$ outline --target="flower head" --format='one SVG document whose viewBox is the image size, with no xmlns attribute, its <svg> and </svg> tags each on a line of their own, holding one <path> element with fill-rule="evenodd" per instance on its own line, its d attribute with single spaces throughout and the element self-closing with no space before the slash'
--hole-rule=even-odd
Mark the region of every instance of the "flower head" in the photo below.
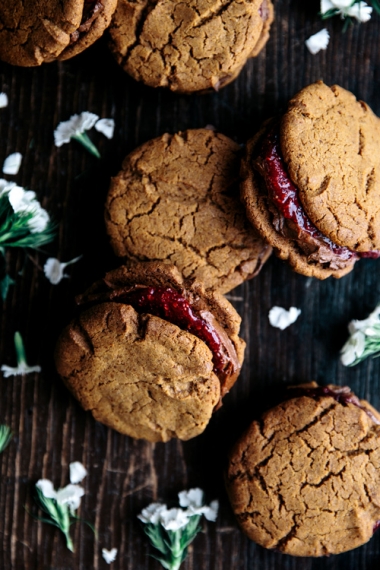
<svg viewBox="0 0 380 570">
<path fill-rule="evenodd" d="M 14 175 L 18 174 L 21 165 L 22 159 L 22 154 L 18 152 L 15 152 L 7 157 L 4 162 L 3 167 L 3 173 L 6 174 L 10 175 Z"/>
<path fill-rule="evenodd" d="M 79 114 L 72 115 L 68 121 L 60 122 L 54 132 L 55 146 L 60 147 L 64 144 L 69 143 L 72 138 L 82 144 L 89 152 L 98 158 L 100 158 L 99 152 L 95 146 L 91 141 L 85 131 L 89 130 L 94 127 L 95 124 L 99 119 L 98 115 L 88 112 L 83 112 Z"/>
<path fill-rule="evenodd" d="M 326 50 L 329 43 L 330 36 L 326 28 L 321 30 L 321 31 L 309 37 L 305 42 L 308 49 L 313 55 L 317 54 L 320 50 Z"/>
<path fill-rule="evenodd" d="M 368 318 L 363 320 L 354 320 L 349 323 L 348 328 L 350 336 L 341 350 L 341 361 L 344 366 L 353 366 L 359 363 L 369 356 L 374 356 L 380 352 L 380 305 L 378 305 Z"/>
<path fill-rule="evenodd" d="M 160 514 L 160 522 L 164 529 L 167 530 L 176 531 L 186 526 L 189 520 L 189 513 L 181 509 L 173 508 L 169 510 L 163 510 Z"/>
<path fill-rule="evenodd" d="M 301 310 L 294 307 L 291 307 L 288 312 L 286 309 L 276 306 L 274 306 L 269 313 L 269 321 L 272 326 L 283 330 L 288 327 L 296 321 L 301 313 Z"/>
<path fill-rule="evenodd" d="M 80 256 L 73 259 L 68 262 L 62 263 L 58 259 L 54 258 L 48 258 L 44 266 L 44 271 L 45 275 L 50 282 L 54 285 L 58 284 L 63 278 L 67 278 L 70 276 L 64 273 L 65 268 L 69 265 L 75 263 L 80 260 L 82 256 Z"/>
<path fill-rule="evenodd" d="M 1 365 L 1 370 L 5 378 L 12 376 L 23 375 L 41 371 L 41 366 L 30 366 L 27 364 L 25 350 L 23 340 L 20 333 L 16 332 L 14 336 L 14 342 L 17 360 L 17 367 L 12 367 L 5 365 Z"/>
<path fill-rule="evenodd" d="M 103 558 L 107 564 L 111 564 L 114 560 L 115 561 L 118 551 L 118 549 L 117 548 L 113 548 L 110 550 L 103 548 L 102 551 L 102 556 Z"/>
<path fill-rule="evenodd" d="M 87 475 L 87 471 L 81 462 L 75 461 L 77 462 L 74 462 L 70 463 L 69 467 L 70 473 L 70 481 L 73 485 L 74 484 L 81 482 Z"/>
<path fill-rule="evenodd" d="M 145 524 L 159 524 L 161 520 L 160 517 L 162 512 L 166 512 L 168 507 L 164 504 L 158 503 L 152 503 L 141 512 L 138 516 L 139 520 Z"/>
<path fill-rule="evenodd" d="M 359 22 L 367 22 L 371 17 L 373 8 L 363 1 L 359 0 L 321 0 L 320 13 L 323 19 L 331 17 L 335 15 L 340 15 L 342 19 L 347 18 L 354 18 Z"/>
<path fill-rule="evenodd" d="M 31 233 L 41 233 L 45 231 L 49 223 L 50 219 L 48 214 L 41 206 L 36 197 L 35 192 L 26 190 L 24 188 L 14 185 L 10 185 L 8 192 L 8 199 L 15 214 L 30 214 L 27 225 Z M 3 191 L 7 191 L 5 187 Z"/>
<path fill-rule="evenodd" d="M 108 139 L 112 139 L 114 134 L 115 123 L 113 119 L 109 119 L 105 118 L 97 121 L 95 125 L 95 129 L 105 135 Z"/>
</svg>

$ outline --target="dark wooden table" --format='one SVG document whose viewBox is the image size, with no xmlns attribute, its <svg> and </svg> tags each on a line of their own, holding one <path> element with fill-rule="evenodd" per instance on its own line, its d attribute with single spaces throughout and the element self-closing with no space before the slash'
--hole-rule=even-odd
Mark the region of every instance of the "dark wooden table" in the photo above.
<svg viewBox="0 0 380 570">
<path fill-rule="evenodd" d="M 324 26 L 318 18 L 318 1 L 279 0 L 276 4 L 276 20 L 268 47 L 257 59 L 249 61 L 239 78 L 221 92 L 203 96 L 179 96 L 137 84 L 122 72 L 114 62 L 104 39 L 76 59 L 31 70 L 0 65 L 0 89 L 9 95 L 9 108 L 0 111 L 0 164 L 9 153 L 19 151 L 25 156 L 18 176 L 12 179 L 35 192 L 59 225 L 58 238 L 41 253 L 17 251 L 7 254 L 7 269 L 16 282 L 1 310 L 0 363 L 14 365 L 13 333 L 18 329 L 23 334 L 30 364 L 42 364 L 42 374 L 1 380 L 0 423 L 11 425 L 16 437 L 0 458 L 0 569 L 87 570 L 109 568 L 101 557 L 101 548 L 119 547 L 119 555 L 112 569 L 153 570 L 161 567 L 148 554 L 148 543 L 135 516 L 151 501 L 175 501 L 177 492 L 195 485 L 204 488 L 209 499 L 219 498 L 222 508 L 216 524 L 208 523 L 191 548 L 183 570 L 378 570 L 380 566 L 380 532 L 365 546 L 347 554 L 324 559 L 298 559 L 265 550 L 248 541 L 237 528 L 223 486 L 223 469 L 228 448 L 249 422 L 270 404 L 286 385 L 313 379 L 347 385 L 380 409 L 380 360 L 370 360 L 350 370 L 339 364 L 338 351 L 347 337 L 346 326 L 351 318 L 364 318 L 380 300 L 380 262 L 362 260 L 351 274 L 340 281 L 319 282 L 292 273 L 288 267 L 273 257 L 259 276 L 234 291 L 236 309 L 243 315 L 242 333 L 247 343 L 246 359 L 241 378 L 203 435 L 191 441 L 154 444 L 132 440 L 102 426 L 80 408 L 58 378 L 51 358 L 56 337 L 73 312 L 73 297 L 107 270 L 118 265 L 105 238 L 103 207 L 110 176 L 116 174 L 125 155 L 139 144 L 161 134 L 211 124 L 243 144 L 264 119 L 279 111 L 296 91 L 321 77 L 328 84 L 338 83 L 363 99 L 380 115 L 380 17 L 342 34 L 339 18 L 326 24 L 332 36 L 328 50 L 313 57 L 305 48 L 304 40 Z M 97 539 L 85 525 L 76 524 L 72 531 L 76 549 L 74 556 L 66 549 L 62 535 L 51 526 L 34 521 L 24 508 L 32 509 L 33 484 L 43 476 L 64 487 L 68 482 L 68 464 L 76 459 L 82 461 L 89 470 L 80 516 L 95 523 Z M 112 141 L 93 133 L 103 157 L 99 162 L 75 143 L 55 149 L 52 132 L 59 121 L 85 109 L 116 120 L 116 134 Z M 70 269 L 71 277 L 52 287 L 41 270 L 48 254 L 66 261 L 81 253 L 84 259 Z M 302 315 L 297 323 L 283 332 L 269 326 L 267 314 L 272 305 L 301 307 Z"/>
</svg>

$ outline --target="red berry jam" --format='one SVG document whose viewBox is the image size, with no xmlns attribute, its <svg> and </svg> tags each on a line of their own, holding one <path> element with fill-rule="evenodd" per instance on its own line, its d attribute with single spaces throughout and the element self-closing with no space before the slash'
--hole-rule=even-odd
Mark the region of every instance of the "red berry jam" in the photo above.
<svg viewBox="0 0 380 570">
<path fill-rule="evenodd" d="M 377 521 L 375 524 L 373 529 L 373 533 L 375 533 L 380 527 L 380 521 Z"/>
<path fill-rule="evenodd" d="M 262 146 L 260 157 L 262 162 L 265 181 L 269 197 L 277 208 L 285 218 L 290 220 L 299 228 L 314 238 L 325 243 L 335 255 L 339 256 L 343 260 L 348 260 L 357 257 L 376 258 L 380 258 L 380 251 L 374 251 L 361 253 L 357 253 L 352 251 L 346 247 L 339 246 L 333 242 L 316 228 L 306 214 L 298 197 L 298 189 L 291 180 L 286 170 L 285 164 L 281 153 L 279 131 L 278 126 L 274 126 L 269 132 Z"/>
<path fill-rule="evenodd" d="M 121 295 L 117 297 L 117 301 L 131 305 L 137 312 L 144 313 L 148 313 L 164 319 L 176 325 L 180 328 L 189 332 L 203 341 L 213 353 L 214 372 L 217 374 L 223 373 L 230 360 L 223 350 L 223 346 L 219 337 L 213 326 L 200 317 L 195 314 L 189 303 L 181 294 L 170 288 L 156 288 L 148 287 L 146 288 L 140 288 Z"/>
</svg>

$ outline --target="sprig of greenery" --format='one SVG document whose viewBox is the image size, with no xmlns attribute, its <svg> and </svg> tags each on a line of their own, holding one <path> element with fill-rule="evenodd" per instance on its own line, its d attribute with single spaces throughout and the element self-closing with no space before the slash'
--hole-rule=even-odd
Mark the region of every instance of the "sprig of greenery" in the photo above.
<svg viewBox="0 0 380 570">
<path fill-rule="evenodd" d="M 4 274 L 6 275 L 0 280 L 0 292 L 2 300 L 5 302 L 7 297 L 10 286 L 14 284 L 15 282 L 8 274 Z"/>
<path fill-rule="evenodd" d="M 57 527 L 65 536 L 67 548 L 72 552 L 74 552 L 74 546 L 70 534 L 70 526 L 77 518 L 71 514 L 68 504 L 61 504 L 52 498 L 46 498 L 41 490 L 36 486 L 36 491 L 35 500 L 40 509 L 46 514 L 47 514 L 49 518 L 41 517 L 34 517 L 38 520 Z"/>
<path fill-rule="evenodd" d="M 363 330 L 364 338 L 364 351 L 360 354 L 361 351 L 357 352 L 355 360 L 347 366 L 352 367 L 360 363 L 370 356 L 376 358 L 380 356 L 380 324 L 372 324 L 371 327 L 371 335 L 367 335 Z M 351 343 L 354 336 L 354 334 L 351 338 Z"/>
<path fill-rule="evenodd" d="M 201 530 L 200 519 L 201 515 L 195 515 L 190 517 L 186 526 L 176 531 L 165 530 L 161 524 L 153 524 L 149 523 L 144 525 L 144 531 L 147 535 L 153 547 L 160 552 L 162 556 L 152 555 L 152 557 L 159 561 L 165 570 L 178 570 L 185 559 L 187 555 L 188 547 Z"/>
<path fill-rule="evenodd" d="M 13 434 L 11 430 L 8 426 L 4 425 L 0 425 L 0 453 L 2 453 L 6 448 L 9 444 L 12 439 L 13 435 Z"/>
</svg>

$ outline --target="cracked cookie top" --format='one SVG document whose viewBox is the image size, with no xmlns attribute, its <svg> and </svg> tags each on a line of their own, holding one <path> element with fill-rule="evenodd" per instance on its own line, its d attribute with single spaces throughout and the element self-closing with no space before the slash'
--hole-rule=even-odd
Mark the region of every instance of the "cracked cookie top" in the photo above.
<svg viewBox="0 0 380 570">
<path fill-rule="evenodd" d="M 64 0 L 60 2 L 53 2 L 49 0 L 40 0 L 36 2 L 32 0 L 8 0 L 0 4 L 0 59 L 13 65 L 26 66 L 36 66 L 59 59 L 66 59 L 78 53 L 94 42 L 100 36 L 109 24 L 113 13 L 116 7 L 117 0 Z"/>
<path fill-rule="evenodd" d="M 188 0 L 119 0 L 110 30 L 112 39 L 111 48 L 118 62 L 124 70 L 137 80 L 153 87 L 168 87 L 174 91 L 189 93 L 212 88 L 216 90 L 232 81 L 238 74 L 248 58 L 257 54 L 264 46 L 269 37 L 269 28 L 273 18 L 273 6 L 271 0 Z"/>
<path fill-rule="evenodd" d="M 127 156 L 123 163 L 121 172 L 112 180 L 106 203 L 105 219 L 112 246 L 116 254 L 135 260 L 160 260 L 174 263 L 186 278 L 202 280 L 206 288 L 216 288 L 224 293 L 257 274 L 272 250 L 250 227 L 239 199 L 238 179 L 241 147 L 225 136 L 206 129 L 198 129 L 172 135 L 167 134 L 146 143 Z"/>
<path fill-rule="evenodd" d="M 260 421 L 255 421 L 232 450 L 226 480 L 227 487 L 233 509 L 244 532 L 262 546 L 296 556 L 320 556 L 344 552 L 360 546 L 369 540 L 378 526 L 380 515 L 380 414 L 365 401 L 360 401 L 346 388 L 342 398 L 342 389 L 330 385 L 324 393 L 313 383 L 305 386 L 305 394 L 290 399 L 264 414 Z"/>
<path fill-rule="evenodd" d="M 55 353 L 56 367 L 64 382 L 86 410 L 90 410 L 95 419 L 129 436 L 154 441 L 167 441 L 174 437 L 187 441 L 203 432 L 221 399 L 237 379 L 243 359 L 245 343 L 238 337 L 240 318 L 229 302 L 216 292 L 205 292 L 200 283 L 186 284 L 176 267 L 152 262 L 122 267 L 109 273 L 77 299 L 82 309 L 79 315 L 65 328 L 58 341 Z M 207 321 L 227 348 L 227 355 L 232 348 L 237 367 L 232 369 L 226 364 L 226 375 L 215 370 L 215 352 L 196 334 L 162 316 L 157 316 L 144 305 L 139 305 L 140 295 L 146 296 L 147 290 L 155 303 L 162 292 L 166 292 L 165 303 L 177 308 L 179 292 L 189 302 L 195 315 Z"/>
<path fill-rule="evenodd" d="M 380 120 L 364 102 L 357 101 L 353 94 L 338 86 L 328 87 L 320 81 L 301 90 L 290 102 L 281 124 L 281 148 L 289 174 L 299 191 L 299 197 L 306 212 L 310 219 L 321 232 L 335 243 L 357 252 L 366 252 L 380 249 Z"/>
</svg>

